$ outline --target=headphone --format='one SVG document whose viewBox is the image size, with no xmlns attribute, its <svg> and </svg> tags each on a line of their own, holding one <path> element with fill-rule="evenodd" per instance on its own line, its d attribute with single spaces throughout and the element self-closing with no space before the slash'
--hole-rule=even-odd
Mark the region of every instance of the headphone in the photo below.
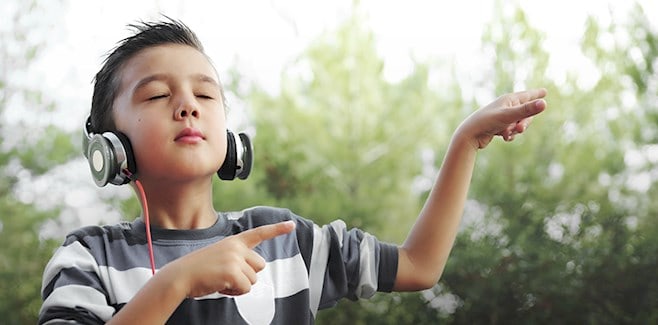
<svg viewBox="0 0 658 325">
<path fill-rule="evenodd" d="M 91 132 L 91 117 L 89 116 L 84 124 L 83 133 L 83 154 L 88 161 L 93 179 L 97 186 L 102 187 L 109 183 L 116 185 L 122 185 L 130 182 L 138 172 L 132 148 L 128 137 L 120 132 L 105 132 L 101 134 Z M 244 133 L 235 134 L 227 129 L 227 151 L 225 159 L 217 174 L 221 180 L 246 179 L 250 173 L 253 165 L 253 147 L 249 137 Z"/>
</svg>

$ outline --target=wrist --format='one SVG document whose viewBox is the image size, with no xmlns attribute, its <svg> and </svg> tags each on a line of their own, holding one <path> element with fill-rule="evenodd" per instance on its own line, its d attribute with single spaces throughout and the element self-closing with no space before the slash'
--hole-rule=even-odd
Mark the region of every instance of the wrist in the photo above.
<svg viewBox="0 0 658 325">
<path fill-rule="evenodd" d="M 450 146 L 457 148 L 465 148 L 472 149 L 476 151 L 481 148 L 479 142 L 476 137 L 470 133 L 466 124 L 462 123 L 455 131 L 451 139 Z"/>
<path fill-rule="evenodd" d="M 157 272 L 153 280 L 157 280 L 166 290 L 166 293 L 170 298 L 180 302 L 189 296 L 190 290 L 190 286 L 188 278 L 182 268 L 181 269 L 175 261 L 168 264 Z"/>
</svg>

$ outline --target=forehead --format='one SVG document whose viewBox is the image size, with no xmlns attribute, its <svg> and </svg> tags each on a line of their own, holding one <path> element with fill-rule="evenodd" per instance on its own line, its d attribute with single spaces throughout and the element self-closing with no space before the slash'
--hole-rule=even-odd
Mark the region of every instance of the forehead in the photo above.
<svg viewBox="0 0 658 325">
<path fill-rule="evenodd" d="M 127 90 L 143 79 L 153 75 L 166 75 L 172 78 L 189 78 L 189 76 L 194 76 L 205 75 L 212 79 L 215 83 L 219 84 L 217 73 L 215 69 L 209 60 L 206 55 L 192 47 L 186 45 L 172 44 L 166 44 L 147 48 L 138 52 L 123 65 L 120 71 L 120 81 L 119 86 L 120 92 Z"/>
</svg>

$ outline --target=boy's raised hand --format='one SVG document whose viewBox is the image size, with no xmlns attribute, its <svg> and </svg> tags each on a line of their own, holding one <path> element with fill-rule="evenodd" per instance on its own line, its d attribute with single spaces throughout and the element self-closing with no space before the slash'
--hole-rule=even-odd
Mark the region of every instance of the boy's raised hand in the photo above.
<svg viewBox="0 0 658 325">
<path fill-rule="evenodd" d="M 496 135 L 502 136 L 505 141 L 512 141 L 516 134 L 523 133 L 531 122 L 533 116 L 542 112 L 546 107 L 546 103 L 543 99 L 547 94 L 546 89 L 540 88 L 503 95 L 493 102 L 471 114 L 458 128 L 457 135 L 465 136 L 467 140 L 471 142 L 476 149 L 481 149 L 486 147 Z"/>
<path fill-rule="evenodd" d="M 295 227 L 295 222 L 287 221 L 275 224 L 260 226 L 226 238 L 218 242 L 184 256 L 170 264 L 179 272 L 188 297 L 198 297 L 217 292 L 229 295 L 240 295 L 249 292 L 252 285 L 256 283 L 257 273 L 265 267 L 266 261 L 252 249 L 262 242 L 291 232 Z"/>
</svg>

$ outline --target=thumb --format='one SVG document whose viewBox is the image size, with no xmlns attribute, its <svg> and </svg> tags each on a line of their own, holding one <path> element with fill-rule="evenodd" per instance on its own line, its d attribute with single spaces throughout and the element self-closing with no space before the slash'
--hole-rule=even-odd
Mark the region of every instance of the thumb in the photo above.
<svg viewBox="0 0 658 325">
<path fill-rule="evenodd" d="M 278 223 L 267 225 L 262 226 L 245 231 L 239 234 L 238 235 L 249 248 L 253 248 L 262 242 L 273 238 L 282 235 L 289 233 L 294 229 L 296 225 L 293 221 L 286 221 Z"/>
</svg>

